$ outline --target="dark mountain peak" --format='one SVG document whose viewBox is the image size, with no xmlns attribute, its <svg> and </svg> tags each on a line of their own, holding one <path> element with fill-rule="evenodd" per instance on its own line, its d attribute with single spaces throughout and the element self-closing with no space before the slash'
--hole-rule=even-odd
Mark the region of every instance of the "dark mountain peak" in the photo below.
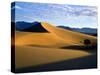
<svg viewBox="0 0 100 75">
<path fill-rule="evenodd" d="M 41 24 L 41 22 L 37 22 L 37 21 L 31 23 L 22 21 L 20 22 L 16 22 L 16 30 L 18 31 L 31 32 L 42 32 L 40 33 L 44 32 L 48 32 Z"/>
<path fill-rule="evenodd" d="M 41 24 L 40 22 L 33 22 L 31 27 L 29 27 L 25 29 L 24 30 L 24 31 L 35 32 L 48 32 Z"/>
</svg>

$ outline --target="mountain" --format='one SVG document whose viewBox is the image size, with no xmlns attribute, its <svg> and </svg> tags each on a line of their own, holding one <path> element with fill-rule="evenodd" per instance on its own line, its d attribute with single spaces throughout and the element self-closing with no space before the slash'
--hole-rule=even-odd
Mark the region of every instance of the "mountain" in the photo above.
<svg viewBox="0 0 100 75">
<path fill-rule="evenodd" d="M 45 29 L 44 29 L 40 22 L 35 21 L 37 22 L 28 23 L 30 22 L 19 21 L 21 22 L 16 22 L 16 30 L 19 31 L 33 32 L 49 32 Z M 57 26 L 57 27 L 65 29 L 74 31 L 78 32 L 92 35 L 96 35 L 97 33 L 97 29 L 93 28 L 74 28 L 63 26 Z"/>
<path fill-rule="evenodd" d="M 97 33 L 97 29 L 93 28 L 72 28 L 72 30 L 77 31 L 83 33 Z"/>
<path fill-rule="evenodd" d="M 87 33 L 92 34 L 96 34 L 97 33 L 97 29 L 95 28 L 74 28 L 63 26 L 57 26 L 64 29 L 65 29 L 74 31 L 84 33 L 89 34 Z"/>
<path fill-rule="evenodd" d="M 16 30 L 21 31 L 32 26 L 32 23 L 27 23 L 29 22 L 20 21 L 22 22 L 17 22 L 15 23 L 16 27 Z"/>
<path fill-rule="evenodd" d="M 18 31 L 31 32 L 49 32 L 47 30 L 43 28 L 40 22 L 35 22 L 31 23 L 25 22 L 16 22 L 16 30 Z"/>
<path fill-rule="evenodd" d="M 63 26 L 56 26 L 62 28 L 69 30 L 73 30 L 69 27 Z"/>
</svg>

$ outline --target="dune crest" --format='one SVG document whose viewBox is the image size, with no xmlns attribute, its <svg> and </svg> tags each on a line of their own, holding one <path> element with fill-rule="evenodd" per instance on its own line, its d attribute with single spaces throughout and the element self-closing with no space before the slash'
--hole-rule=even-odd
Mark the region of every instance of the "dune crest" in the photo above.
<svg viewBox="0 0 100 75">
<path fill-rule="evenodd" d="M 63 29 L 61 28 L 56 27 L 44 22 L 41 22 L 41 27 L 48 31 L 49 32 L 44 33 L 38 32 L 39 33 L 33 32 L 17 32 L 16 35 L 16 44 L 19 45 L 51 45 L 55 46 L 56 45 L 61 45 L 59 44 L 64 45 L 84 45 L 82 41 L 86 40 L 84 39 L 89 39 L 91 42 L 91 44 L 96 44 L 97 42 L 97 38 L 96 37 L 84 34 L 72 31 Z M 24 36 L 20 36 L 22 37 L 18 36 L 18 35 L 22 33 L 23 34 L 28 34 Z M 40 43 L 41 41 L 42 43 L 43 44 Z"/>
<path fill-rule="evenodd" d="M 82 44 L 81 41 L 85 39 L 87 39 L 91 40 L 92 45 L 93 44 L 97 44 L 96 43 L 97 38 L 94 36 L 92 36 L 84 34 L 77 32 L 72 31 L 63 29 L 61 28 L 56 27 L 48 23 L 42 22 L 41 21 L 42 26 L 46 29 L 51 33 L 55 34 L 59 37 L 63 39 L 67 42 L 73 43 L 76 44 Z"/>
</svg>

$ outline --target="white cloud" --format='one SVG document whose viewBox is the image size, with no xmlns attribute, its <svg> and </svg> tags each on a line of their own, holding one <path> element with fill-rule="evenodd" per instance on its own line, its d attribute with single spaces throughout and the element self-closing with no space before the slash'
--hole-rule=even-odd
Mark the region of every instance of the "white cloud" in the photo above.
<svg viewBox="0 0 100 75">
<path fill-rule="evenodd" d="M 23 8 L 17 5 L 14 6 L 10 9 L 21 9 Z"/>
<path fill-rule="evenodd" d="M 97 15 L 97 8 L 93 6 L 75 6 L 75 7 L 72 5 L 58 5 L 50 4 L 52 5 L 47 5 L 52 9 L 54 9 L 52 10 L 59 12 L 57 11 L 61 12 L 59 11 L 63 12 L 68 15 L 81 16 L 92 16 L 92 17 Z"/>
</svg>

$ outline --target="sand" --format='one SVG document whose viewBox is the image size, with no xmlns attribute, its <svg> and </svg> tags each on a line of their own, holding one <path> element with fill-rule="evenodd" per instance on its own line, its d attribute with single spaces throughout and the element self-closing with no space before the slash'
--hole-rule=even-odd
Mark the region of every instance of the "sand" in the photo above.
<svg viewBox="0 0 100 75">
<path fill-rule="evenodd" d="M 81 50 L 73 49 L 75 50 L 71 49 L 61 49 L 61 47 L 69 46 L 74 45 L 84 45 L 82 41 L 85 39 L 89 39 L 90 40 L 92 45 L 95 45 L 97 42 L 97 38 L 93 36 L 88 35 L 76 32 L 68 30 L 67 30 L 60 28 L 54 26 L 44 22 L 41 23 L 43 27 L 44 28 L 49 32 L 45 33 L 28 32 L 17 31 L 15 37 L 15 44 L 16 48 L 15 53 L 16 51 L 15 56 L 16 68 L 22 68 L 27 67 L 40 65 L 45 64 L 61 61 L 66 60 L 78 58 L 86 56 L 91 55 L 91 53 Z"/>
</svg>

